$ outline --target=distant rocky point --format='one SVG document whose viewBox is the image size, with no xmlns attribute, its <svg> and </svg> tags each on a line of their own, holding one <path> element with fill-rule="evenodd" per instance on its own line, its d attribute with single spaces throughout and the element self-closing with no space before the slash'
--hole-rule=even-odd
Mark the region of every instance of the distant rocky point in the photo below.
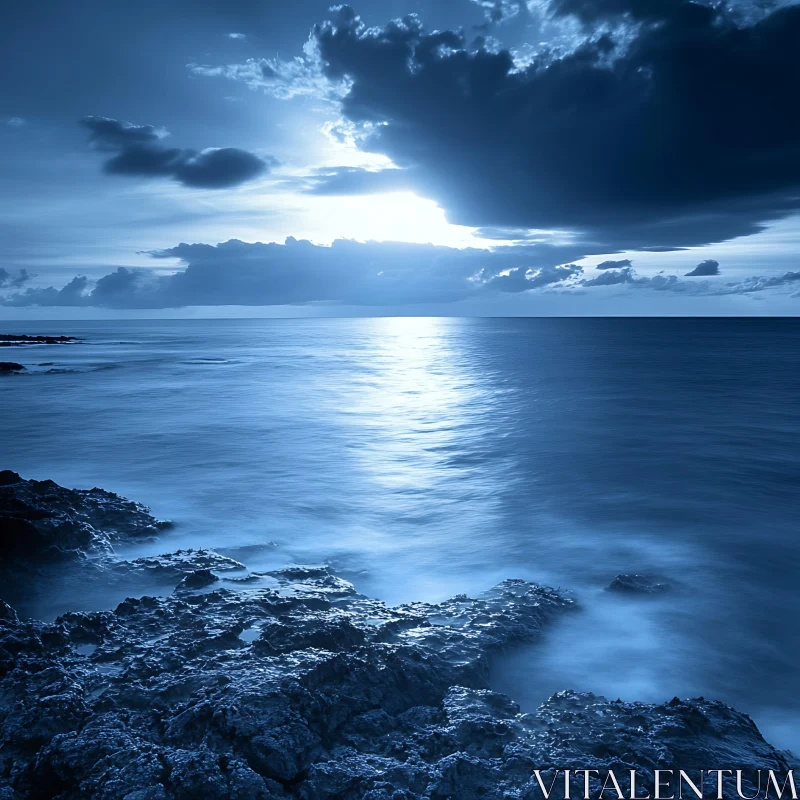
<svg viewBox="0 0 800 800">
<path fill-rule="evenodd" d="M 69 336 L 29 335 L 0 334 L 0 347 L 39 344 L 66 344 L 81 341 L 77 337 Z"/>
</svg>

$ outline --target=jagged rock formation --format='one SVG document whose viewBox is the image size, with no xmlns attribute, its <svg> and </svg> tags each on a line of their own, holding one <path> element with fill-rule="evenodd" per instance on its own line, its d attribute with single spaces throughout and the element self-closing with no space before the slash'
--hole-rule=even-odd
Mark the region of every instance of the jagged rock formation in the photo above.
<svg viewBox="0 0 800 800">
<path fill-rule="evenodd" d="M 39 561 L 74 559 L 90 553 L 111 553 L 114 542 L 154 536 L 170 524 L 154 518 L 146 507 L 115 494 L 96 488 L 88 490 L 69 490 L 51 481 L 25 480 L 11 470 L 0 471 L 0 557 L 7 567 L 14 560 Z"/>
<path fill-rule="evenodd" d="M 20 620 L 12 608 L 0 600 L 0 800 L 271 800 L 403 800 L 444 798 L 502 800 L 542 797 L 532 771 L 562 769 L 638 770 L 643 780 L 657 768 L 703 769 L 714 766 L 787 770 L 788 758 L 765 742 L 750 719 L 722 704 L 701 699 L 656 705 L 616 702 L 577 692 L 559 692 L 534 714 L 522 714 L 510 698 L 488 690 L 491 657 L 512 645 L 536 639 L 550 619 L 575 607 L 572 600 L 555 591 L 519 580 L 508 580 L 476 599 L 460 596 L 439 604 L 414 603 L 394 608 L 359 595 L 352 585 L 321 567 L 299 567 L 226 579 L 224 573 L 245 570 L 242 564 L 209 551 L 179 551 L 169 556 L 112 564 L 105 569 L 151 570 L 181 578 L 179 590 L 166 597 L 128 598 L 112 611 L 65 614 L 50 624 Z M 78 519 L 100 535 L 100 551 L 118 535 L 147 532 L 143 508 L 113 495 L 68 492 L 51 483 L 22 482 L 12 473 L 0 473 L 8 497 L 47 514 L 30 522 L 57 520 L 44 531 L 54 540 L 63 527 L 62 551 L 83 551 L 64 519 Z"/>
<path fill-rule="evenodd" d="M 613 702 L 587 694 L 564 692 L 553 697 L 535 714 L 522 714 L 509 698 L 487 690 L 489 657 L 511 644 L 536 637 L 551 616 L 571 607 L 569 600 L 548 589 L 520 581 L 506 581 L 481 598 L 391 608 L 358 595 L 350 584 L 320 568 L 271 572 L 276 588 L 241 592 L 217 589 L 157 598 L 128 599 L 112 612 L 66 614 L 53 624 L 21 623 L 4 603 L 0 613 L 0 798 L 135 800 L 221 798 L 243 800 L 294 797 L 306 800 L 380 798 L 521 798 L 538 796 L 532 770 L 553 768 L 639 770 L 644 777 L 656 768 L 700 769 L 718 763 L 787 770 L 787 758 L 765 742 L 750 719 L 715 701 L 675 701 L 659 706 Z"/>
</svg>

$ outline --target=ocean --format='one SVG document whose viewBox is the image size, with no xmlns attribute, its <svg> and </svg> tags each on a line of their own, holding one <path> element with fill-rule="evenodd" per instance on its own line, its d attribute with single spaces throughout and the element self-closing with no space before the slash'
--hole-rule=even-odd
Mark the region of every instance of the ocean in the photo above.
<svg viewBox="0 0 800 800">
<path fill-rule="evenodd" d="M 109 321 L 0 323 L 6 333 L 62 333 L 86 338 L 83 344 L 1 349 L 0 358 L 23 362 L 31 374 L 0 377 L 1 467 L 71 487 L 101 486 L 151 506 L 153 513 L 177 524 L 160 539 L 122 552 L 126 556 L 166 553 L 182 547 L 214 547 L 258 570 L 296 562 L 329 564 L 363 593 L 396 603 L 480 592 L 508 576 L 534 580 L 573 592 L 581 608 L 554 626 L 541 643 L 506 654 L 494 667 L 493 684 L 531 710 L 556 690 L 574 688 L 629 700 L 662 701 L 677 695 L 720 699 L 751 715 L 774 745 L 800 751 L 800 499 L 800 321 L 788 319 L 508 319 L 390 318 L 386 319 Z M 50 619 L 68 609 L 113 608 L 122 597 L 55 583 L 18 601 L 22 613 Z M 672 590 L 657 596 L 621 595 L 605 590 L 617 573 L 648 573 L 671 583 Z"/>
</svg>

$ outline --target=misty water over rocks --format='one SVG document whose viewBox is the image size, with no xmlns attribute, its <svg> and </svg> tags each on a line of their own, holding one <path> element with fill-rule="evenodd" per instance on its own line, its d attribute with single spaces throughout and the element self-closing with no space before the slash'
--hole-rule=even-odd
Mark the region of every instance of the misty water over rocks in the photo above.
<svg viewBox="0 0 800 800">
<path fill-rule="evenodd" d="M 160 538 L 116 548 L 126 559 L 147 558 L 184 548 L 209 548 L 254 570 L 273 571 L 298 562 L 328 564 L 362 593 L 393 604 L 419 600 L 438 602 L 460 592 L 474 595 L 509 577 L 570 589 L 580 601 L 581 611 L 557 620 L 537 648 L 520 647 L 495 665 L 491 684 L 531 710 L 557 690 L 576 689 L 650 703 L 697 694 L 725 701 L 753 716 L 771 743 L 800 750 L 794 727 L 800 704 L 797 570 L 800 565 L 796 487 L 800 473 L 800 325 L 789 320 L 515 320 L 387 319 L 355 320 L 195 321 L 6 324 L 6 333 L 67 334 L 86 340 L 57 348 L 32 344 L 3 352 L 26 372 L 2 376 L 0 414 L 4 424 L 4 468 L 71 487 L 101 487 L 151 505 L 156 516 L 176 521 Z M 67 575 L 16 605 L 21 615 L 52 619 L 61 612 L 114 608 L 133 587 L 88 588 Z M 620 574 L 654 576 L 670 585 L 669 592 L 646 594 L 607 591 Z M 153 591 L 143 576 L 140 594 Z"/>
</svg>

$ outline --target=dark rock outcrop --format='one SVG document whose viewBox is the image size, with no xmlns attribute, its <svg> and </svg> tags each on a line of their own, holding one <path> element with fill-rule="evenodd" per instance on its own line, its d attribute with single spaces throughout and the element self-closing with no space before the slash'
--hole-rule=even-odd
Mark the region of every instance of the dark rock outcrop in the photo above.
<svg viewBox="0 0 800 800">
<path fill-rule="evenodd" d="M 134 560 L 114 561 L 105 572 L 109 580 L 135 577 L 139 582 L 150 581 L 160 584 L 179 581 L 195 572 L 219 573 L 246 573 L 247 569 L 242 563 L 207 549 L 185 549 L 162 555 L 138 558 Z"/>
<path fill-rule="evenodd" d="M 615 702 L 579 692 L 559 692 L 533 714 L 522 714 L 512 699 L 488 690 L 491 657 L 511 646 L 536 639 L 550 619 L 575 606 L 568 596 L 521 580 L 507 580 L 475 600 L 462 595 L 440 604 L 413 603 L 393 608 L 357 594 L 353 586 L 324 567 L 300 566 L 242 577 L 243 564 L 205 549 L 125 562 L 108 555 L 114 541 L 152 535 L 161 527 L 142 506 L 98 489 L 77 493 L 48 482 L 25 481 L 8 470 L 0 473 L 1 542 L 12 558 L 77 560 L 90 551 L 104 556 L 90 560 L 106 577 L 152 575 L 158 580 L 181 578 L 180 590 L 163 597 L 127 598 L 112 611 L 66 613 L 50 624 L 21 620 L 13 608 L 0 599 L 0 800 L 270 800 L 275 797 L 308 800 L 520 799 L 541 797 L 533 771 L 559 769 L 636 770 L 646 783 L 656 769 L 707 769 L 710 765 L 787 771 L 787 756 L 766 744 L 751 719 L 718 702 L 677 699 L 662 705 Z M 744 781 L 744 793 L 752 797 L 754 788 Z"/>
<path fill-rule="evenodd" d="M 635 574 L 618 574 L 607 588 L 611 591 L 625 593 L 656 594 L 671 590 L 671 585 L 657 578 L 650 576 Z"/>
<path fill-rule="evenodd" d="M 11 374 L 26 370 L 23 365 L 16 362 L 12 362 L 0 361 L 0 374 Z"/>
<path fill-rule="evenodd" d="M 43 561 L 74 559 L 89 553 L 110 553 L 114 542 L 154 536 L 169 524 L 154 518 L 146 507 L 115 494 L 96 488 L 88 490 L 69 490 L 51 481 L 24 480 L 16 472 L 0 471 L 0 558 L 6 567 L 16 560 Z"/>
<path fill-rule="evenodd" d="M 64 336 L 0 334 L 0 347 L 36 344 L 66 344 L 79 341 L 78 337 Z"/>
<path fill-rule="evenodd" d="M 701 769 L 717 763 L 786 771 L 786 758 L 763 740 L 752 720 L 719 703 L 699 699 L 655 705 L 615 702 L 576 692 L 557 693 L 534 714 L 522 714 L 510 699 L 487 689 L 490 656 L 508 646 L 537 636 L 550 617 L 572 606 L 569 600 L 550 590 L 521 581 L 506 581 L 477 600 L 460 597 L 441 604 L 416 603 L 393 608 L 358 595 L 350 584 L 317 567 L 270 572 L 275 588 L 238 593 L 224 589 L 160 598 L 127 599 L 112 612 L 66 614 L 51 625 L 20 622 L 9 607 L 0 604 L 0 797 L 120 800 L 192 800 L 203 797 L 249 800 L 290 797 L 314 800 L 445 798 L 501 800 L 539 796 L 532 770 L 553 768 L 637 770 L 643 780 L 657 768 Z"/>
<path fill-rule="evenodd" d="M 219 581 L 219 578 L 208 568 L 194 570 L 184 576 L 176 588 L 176 591 L 181 591 L 202 589 Z"/>
</svg>

